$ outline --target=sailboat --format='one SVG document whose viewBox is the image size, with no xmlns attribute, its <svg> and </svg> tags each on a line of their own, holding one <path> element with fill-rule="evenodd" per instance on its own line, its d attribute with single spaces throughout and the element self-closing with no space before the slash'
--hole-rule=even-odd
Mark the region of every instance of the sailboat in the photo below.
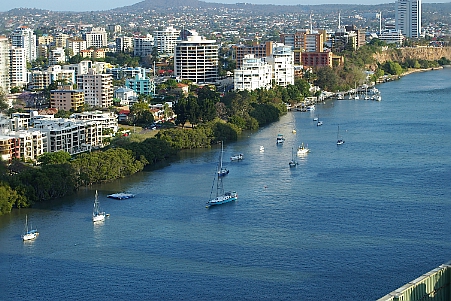
<svg viewBox="0 0 451 301">
<path fill-rule="evenodd" d="M 218 168 L 217 175 L 215 178 L 216 182 L 216 197 L 213 199 L 211 198 L 213 193 L 214 185 L 213 183 L 212 190 L 210 195 L 210 199 L 206 204 L 207 208 L 211 206 L 223 204 L 237 200 L 238 196 L 236 192 L 234 191 L 224 192 L 223 181 L 223 176 L 220 175 L 220 172 L 221 164 L 218 164 Z"/>
<path fill-rule="evenodd" d="M 220 161 L 219 165 L 220 164 L 218 171 L 218 175 L 221 176 L 226 176 L 229 172 L 229 170 L 227 168 L 223 167 L 223 141 L 221 141 L 221 148 Z"/>
<path fill-rule="evenodd" d="M 27 214 L 26 216 L 26 220 L 25 224 L 24 233 L 22 236 L 22 240 L 25 241 L 32 240 L 36 238 L 39 234 L 37 230 L 38 229 L 32 229 L 32 226 L 30 230 L 28 228 L 28 223 Z"/>
<path fill-rule="evenodd" d="M 337 145 L 341 145 L 345 143 L 345 142 L 339 135 L 339 126 L 338 124 L 337 139 Z"/>
<path fill-rule="evenodd" d="M 291 167 L 294 167 L 298 164 L 295 159 L 293 148 L 292 149 L 292 158 L 289 163 L 290 168 Z"/>
<path fill-rule="evenodd" d="M 100 205 L 98 199 L 98 193 L 96 189 L 94 205 L 93 210 L 93 215 L 92 219 L 94 223 L 95 222 L 104 221 L 105 219 L 106 214 L 100 210 Z"/>
</svg>

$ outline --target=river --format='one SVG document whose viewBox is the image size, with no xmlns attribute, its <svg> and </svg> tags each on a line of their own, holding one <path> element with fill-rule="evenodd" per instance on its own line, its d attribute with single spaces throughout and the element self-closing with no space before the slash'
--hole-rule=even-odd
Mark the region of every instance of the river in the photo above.
<svg viewBox="0 0 451 301">
<path fill-rule="evenodd" d="M 378 85 L 383 101 L 359 100 L 329 100 L 309 112 L 290 112 L 278 122 L 243 137 L 236 142 L 224 145 L 224 165 L 231 171 L 224 179 L 224 188 L 238 191 L 238 201 L 207 209 L 204 205 L 210 197 L 220 149 L 183 151 L 180 159 L 160 169 L 141 172 L 129 178 L 80 190 L 76 195 L 30 209 L 21 209 L 0 217 L 0 300 L 357 300 L 375 300 L 441 264 L 451 259 L 451 184 L 451 79 L 451 68 L 412 74 L 395 81 Z M 101 224 L 92 224 L 91 217 L 95 189 L 99 192 L 100 205 L 110 216 Z M 22 242 L 21 235 L 26 217 L 41 233 L 33 242 Z M 298 158 L 299 164 L 294 169 L 288 166 L 292 153 L 303 142 L 312 150 L 306 157 Z M 108 194 L 122 191 L 134 193 L 136 198 L 123 200 L 105 198 Z M 244 153 L 244 161 L 230 162 L 228 157 Z M 279 132 L 287 138 L 282 146 L 275 144 Z M 345 144 L 336 146 L 338 126 Z M 312 118 L 319 116 L 324 125 L 318 127 Z"/>
</svg>

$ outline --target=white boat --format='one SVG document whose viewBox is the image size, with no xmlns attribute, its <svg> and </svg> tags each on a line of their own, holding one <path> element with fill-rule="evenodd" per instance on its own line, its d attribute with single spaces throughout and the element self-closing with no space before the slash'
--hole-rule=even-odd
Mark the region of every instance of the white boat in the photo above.
<svg viewBox="0 0 451 301">
<path fill-rule="evenodd" d="M 21 236 L 23 241 L 26 241 L 35 239 L 39 234 L 40 233 L 36 230 L 38 229 L 32 229 L 32 226 L 31 226 L 29 231 L 28 226 L 28 221 L 27 216 L 26 214 L 26 219 L 24 231 L 23 235 Z"/>
<path fill-rule="evenodd" d="M 316 109 L 315 106 L 316 105 L 310 105 L 306 107 L 306 110 L 309 111 L 314 111 Z"/>
<path fill-rule="evenodd" d="M 260 146 L 259 150 L 261 151 L 259 152 L 264 152 L 265 148 L 264 150 L 264 146 Z"/>
<path fill-rule="evenodd" d="M 237 200 L 238 195 L 235 191 L 225 192 L 224 193 L 223 182 L 223 177 L 219 175 L 220 168 L 220 164 L 218 164 L 218 168 L 217 175 L 215 178 L 216 184 L 216 197 L 212 199 L 213 190 L 214 185 L 213 183 L 212 190 L 210 195 L 210 199 L 206 204 L 206 208 L 213 206 L 223 204 Z"/>
<path fill-rule="evenodd" d="M 107 195 L 108 198 L 112 198 L 121 200 L 123 199 L 127 199 L 135 197 L 135 195 L 130 193 L 117 193 L 113 194 Z"/>
<path fill-rule="evenodd" d="M 93 222 L 97 222 L 105 220 L 105 216 L 106 216 L 105 212 L 101 211 L 100 206 L 98 199 L 98 193 L 96 189 L 94 205 L 93 210 L 93 214 L 92 218 Z"/>
<path fill-rule="evenodd" d="M 292 158 L 289 162 L 289 166 L 292 167 L 296 167 L 298 163 L 296 162 L 293 149 L 292 147 Z"/>
<path fill-rule="evenodd" d="M 304 146 L 303 142 L 298 148 L 297 152 L 297 156 L 303 156 L 307 154 L 310 150 L 309 150 L 308 146 Z"/>
<path fill-rule="evenodd" d="M 345 142 L 339 135 L 339 126 L 338 124 L 337 139 L 337 145 L 341 145 L 345 143 Z"/>
<path fill-rule="evenodd" d="M 343 100 L 344 98 L 343 94 L 342 93 L 338 93 L 337 95 L 337 99 L 339 100 Z"/>
<path fill-rule="evenodd" d="M 276 144 L 283 144 L 285 140 L 284 136 L 282 134 L 278 134 L 277 138 L 276 139 Z"/>
<path fill-rule="evenodd" d="M 377 101 L 381 101 L 381 97 L 380 94 L 376 94 L 372 96 L 372 99 Z"/>
<path fill-rule="evenodd" d="M 323 122 L 319 120 L 317 122 L 317 126 L 322 126 L 323 124 Z"/>
<path fill-rule="evenodd" d="M 220 165 L 218 169 L 218 175 L 221 176 L 226 176 L 229 172 L 229 170 L 227 168 L 223 167 L 223 141 L 221 141 L 221 150 L 219 163 Z"/>
<path fill-rule="evenodd" d="M 232 156 L 230 158 L 231 161 L 238 161 L 243 160 L 244 157 L 243 154 L 240 154 Z"/>
</svg>

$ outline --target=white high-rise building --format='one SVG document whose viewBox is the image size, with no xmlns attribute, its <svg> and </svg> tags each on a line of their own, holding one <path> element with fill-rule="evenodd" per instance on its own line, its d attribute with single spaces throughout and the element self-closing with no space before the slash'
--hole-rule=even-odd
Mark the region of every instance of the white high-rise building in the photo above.
<svg viewBox="0 0 451 301">
<path fill-rule="evenodd" d="M 242 91 L 246 90 L 250 91 L 261 88 L 267 89 L 271 88 L 272 84 L 272 80 L 273 74 L 271 65 L 267 64 L 262 58 L 255 58 L 254 54 L 248 54 L 244 56 L 242 64 L 240 68 L 234 71 L 234 89 L 237 91 Z"/>
<path fill-rule="evenodd" d="M 10 45 L 8 40 L 9 39 L 4 36 L 0 36 L 0 89 L 5 93 L 9 93 L 10 91 L 10 87 L 9 66 L 10 66 L 9 59 L 10 61 L 9 55 L 9 51 Z"/>
<path fill-rule="evenodd" d="M 25 48 L 27 61 L 31 62 L 35 60 L 37 56 L 36 51 L 37 51 L 36 42 L 36 36 L 33 31 L 33 30 L 25 26 L 21 26 L 14 31 L 11 35 L 11 42 L 12 46 Z"/>
<path fill-rule="evenodd" d="M 99 27 L 97 28 L 93 28 L 88 32 L 83 34 L 83 37 L 86 42 L 86 46 L 87 48 L 91 47 L 102 48 L 108 46 L 107 33 L 105 29 L 106 28 Z"/>
<path fill-rule="evenodd" d="M 208 40 L 203 37 L 197 35 L 187 36 L 187 40 L 181 41 L 177 41 L 174 54 L 174 72 L 177 77 L 184 80 L 190 80 L 196 83 L 213 83 L 217 80 L 218 72 L 218 45 L 215 40 Z"/>
<path fill-rule="evenodd" d="M 157 46 L 158 53 L 161 54 L 165 53 L 166 54 L 173 55 L 176 42 L 179 38 L 180 34 L 180 30 L 176 30 L 174 27 L 170 26 L 165 29 L 166 30 L 160 31 L 154 31 L 154 44 L 156 48 Z"/>
<path fill-rule="evenodd" d="M 395 22 L 396 30 L 401 32 L 405 36 L 411 38 L 419 38 L 421 34 L 421 0 L 396 0 L 395 18 Z"/>
<path fill-rule="evenodd" d="M 88 73 L 82 75 L 77 78 L 77 83 L 79 88 L 82 89 L 85 95 L 85 101 L 89 106 L 96 107 L 109 108 L 112 104 L 113 97 L 113 93 L 112 74 L 98 74 L 94 69 L 90 69 Z"/>
<path fill-rule="evenodd" d="M 283 44 L 274 45 L 272 54 L 265 60 L 272 66 L 273 70 L 273 74 L 274 84 L 279 86 L 283 86 L 294 85 L 294 55 L 290 47 Z"/>
<path fill-rule="evenodd" d="M 17 47 L 10 47 L 10 62 L 9 71 L 10 75 L 11 87 L 24 87 L 28 84 L 27 67 L 27 63 L 25 49 Z"/>
</svg>

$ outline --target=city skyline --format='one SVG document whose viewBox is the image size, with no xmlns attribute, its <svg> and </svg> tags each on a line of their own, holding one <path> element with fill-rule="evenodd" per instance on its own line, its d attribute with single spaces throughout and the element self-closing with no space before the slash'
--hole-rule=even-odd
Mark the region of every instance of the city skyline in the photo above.
<svg viewBox="0 0 451 301">
<path fill-rule="evenodd" d="M 16 8 L 32 8 L 56 11 L 72 11 L 76 12 L 91 11 L 97 11 L 106 10 L 128 6 L 141 2 L 140 0 L 113 0 L 106 2 L 94 2 L 86 0 L 82 0 L 74 2 L 70 1 L 65 1 L 43 0 L 39 1 L 31 0 L 21 0 L 3 3 L 0 9 L 1 13 Z M 350 4 L 373 5 L 390 3 L 394 3 L 396 0 L 314 0 L 297 0 L 293 1 L 289 0 L 282 0 L 277 1 L 277 5 L 310 5 L 333 4 Z M 275 4 L 274 0 L 218 0 L 214 1 L 203 1 L 205 2 L 231 4 L 238 3 L 265 4 Z M 429 0 L 421 2 L 425 3 L 446 3 L 451 2 L 448 0 Z"/>
</svg>

